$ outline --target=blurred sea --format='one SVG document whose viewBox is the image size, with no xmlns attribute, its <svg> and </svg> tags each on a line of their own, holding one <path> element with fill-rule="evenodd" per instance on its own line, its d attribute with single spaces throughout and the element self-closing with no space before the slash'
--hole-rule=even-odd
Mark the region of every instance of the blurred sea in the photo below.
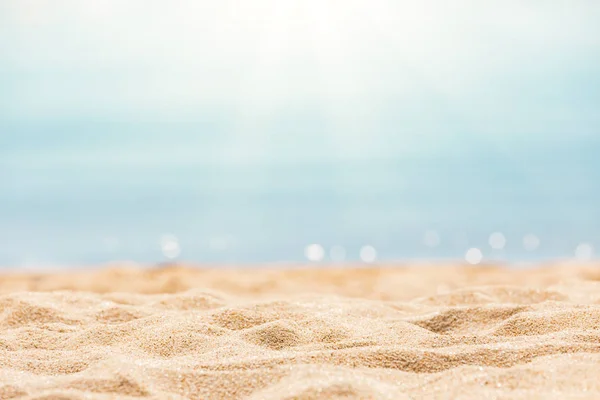
<svg viewBox="0 0 600 400">
<path fill-rule="evenodd" d="M 574 5 L 559 2 L 335 1 L 244 1 L 150 2 L 141 0 L 92 2 L 0 0 L 0 266 L 87 265 L 122 259 L 154 264 L 172 258 L 193 262 L 357 261 L 430 259 L 507 260 L 513 262 L 575 257 L 588 260 L 600 246 L 600 23 L 600 2 L 582 1 Z"/>
<path fill-rule="evenodd" d="M 600 137 L 589 135 L 559 135 L 492 142 L 476 135 L 410 136 L 412 145 L 403 151 L 401 136 L 370 136 L 370 140 L 380 145 L 361 156 L 360 151 L 345 157 L 336 153 L 336 143 L 319 142 L 318 136 L 294 135 L 294 142 L 274 133 L 266 153 L 243 153 L 244 144 L 220 135 L 216 128 L 204 126 L 135 126 L 146 135 L 121 135 L 118 130 L 132 127 L 72 126 L 28 126 L 5 126 L 0 141 L 0 265 L 13 266 L 78 265 L 123 260 L 151 263 L 165 261 L 167 255 L 179 254 L 178 259 L 194 262 L 269 262 L 306 260 L 306 245 L 319 244 L 312 256 L 328 262 L 332 246 L 335 260 L 357 261 L 363 246 L 373 246 L 378 260 L 438 259 L 463 259 L 468 248 L 480 248 L 485 260 L 530 261 L 574 256 L 578 245 L 586 244 L 579 257 L 590 258 L 590 247 L 600 247 Z M 493 232 L 501 233 L 507 242 L 492 250 L 488 239 Z M 523 242 L 526 235 L 539 237 L 540 245 L 527 247 Z M 231 159 L 226 158 L 233 148 L 240 150 Z M 168 251 L 176 237 L 177 250 Z"/>
</svg>

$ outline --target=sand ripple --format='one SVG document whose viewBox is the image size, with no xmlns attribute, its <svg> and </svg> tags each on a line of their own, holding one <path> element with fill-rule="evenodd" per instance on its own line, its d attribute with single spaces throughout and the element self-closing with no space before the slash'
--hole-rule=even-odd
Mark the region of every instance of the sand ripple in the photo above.
<svg viewBox="0 0 600 400">
<path fill-rule="evenodd" d="M 0 279 L 0 378 L 0 399 L 138 399 L 429 399 L 506 398 L 529 399 L 600 398 L 600 284 L 593 268 L 552 267 L 524 272 L 490 269 L 431 268 L 259 271 L 247 272 L 184 269 L 140 270 L 113 269 L 76 275 L 6 276 Z M 109 290 L 111 283 L 118 291 Z"/>
</svg>

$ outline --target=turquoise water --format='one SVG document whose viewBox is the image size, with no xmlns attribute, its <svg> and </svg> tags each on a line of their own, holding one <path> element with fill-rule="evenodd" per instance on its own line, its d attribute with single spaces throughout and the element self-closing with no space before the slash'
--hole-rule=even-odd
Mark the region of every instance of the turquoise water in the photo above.
<svg viewBox="0 0 600 400">
<path fill-rule="evenodd" d="M 67 127 L 45 125 L 20 131 L 25 124 L 5 129 L 2 141 L 0 208 L 0 263 L 5 265 L 98 263 L 118 259 L 151 262 L 166 261 L 159 242 L 164 234 L 176 235 L 181 249 L 180 260 L 203 262 L 303 261 L 305 246 L 317 242 L 327 251 L 338 244 L 345 248 L 346 260 L 358 260 L 361 246 L 373 245 L 380 260 L 438 258 L 462 258 L 469 247 L 481 248 L 485 258 L 518 261 L 573 256 L 577 245 L 584 242 L 600 248 L 600 164 L 600 136 L 559 135 L 549 138 L 513 140 L 505 151 L 501 143 L 473 135 L 471 141 L 460 135 L 447 135 L 444 147 L 426 145 L 417 152 L 394 150 L 402 154 L 394 158 L 391 151 L 370 152 L 361 157 L 336 157 L 332 149 L 312 151 L 311 138 L 286 155 L 284 145 L 274 145 L 267 155 L 235 162 L 209 157 L 202 143 L 224 153 L 231 142 L 211 140 L 219 128 L 190 123 L 187 135 L 178 124 L 148 127 L 138 123 L 68 127 L 75 132 L 66 134 Z M 507 240 L 504 250 L 492 250 L 487 239 L 492 232 L 502 232 Z M 523 248 L 523 236 L 535 233 L 542 243 L 533 252 Z M 436 231 L 440 244 L 430 248 L 423 242 L 426 231 Z M 371 140 L 393 143 L 387 135 L 371 135 Z M 137 135 L 129 133 L 134 128 L 148 135 L 131 141 Z"/>
<path fill-rule="evenodd" d="M 168 256 L 194 262 L 251 262 L 331 259 L 359 260 L 362 248 L 368 259 L 462 259 L 470 248 L 478 248 L 486 259 L 505 259 L 513 262 L 569 257 L 589 258 L 600 245 L 600 1 L 555 2 L 391 1 L 241 1 L 149 2 L 144 0 L 91 2 L 3 0 L 0 4 L 0 265 L 94 264 L 119 259 L 147 262 L 164 262 Z M 492 250 L 488 239 L 493 232 L 502 238 Z"/>
</svg>

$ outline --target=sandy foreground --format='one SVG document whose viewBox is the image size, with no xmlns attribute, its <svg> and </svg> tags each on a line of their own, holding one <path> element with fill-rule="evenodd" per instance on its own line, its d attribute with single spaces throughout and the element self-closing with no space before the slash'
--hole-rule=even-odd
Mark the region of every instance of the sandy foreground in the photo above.
<svg viewBox="0 0 600 400">
<path fill-rule="evenodd" d="M 299 399 L 584 399 L 600 399 L 600 265 L 556 265 L 524 270 L 487 266 L 475 268 L 445 265 L 422 265 L 411 267 L 311 267 L 238 269 L 185 267 L 145 268 L 113 266 L 93 271 L 19 275 L 11 272 L 0 276 L 0 399 Z"/>
</svg>

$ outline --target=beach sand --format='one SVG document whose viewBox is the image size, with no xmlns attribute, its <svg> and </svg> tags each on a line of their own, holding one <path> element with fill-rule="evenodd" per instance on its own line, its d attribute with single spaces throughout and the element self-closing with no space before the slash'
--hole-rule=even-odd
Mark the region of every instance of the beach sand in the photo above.
<svg viewBox="0 0 600 400">
<path fill-rule="evenodd" d="M 6 273 L 0 277 L 0 399 L 265 399 L 600 399 L 600 266 L 560 264 L 526 269 L 513 269 L 496 266 L 467 267 L 447 265 L 336 267 L 195 268 L 184 266 L 141 268 L 114 265 L 103 269 L 42 274 Z"/>
</svg>

